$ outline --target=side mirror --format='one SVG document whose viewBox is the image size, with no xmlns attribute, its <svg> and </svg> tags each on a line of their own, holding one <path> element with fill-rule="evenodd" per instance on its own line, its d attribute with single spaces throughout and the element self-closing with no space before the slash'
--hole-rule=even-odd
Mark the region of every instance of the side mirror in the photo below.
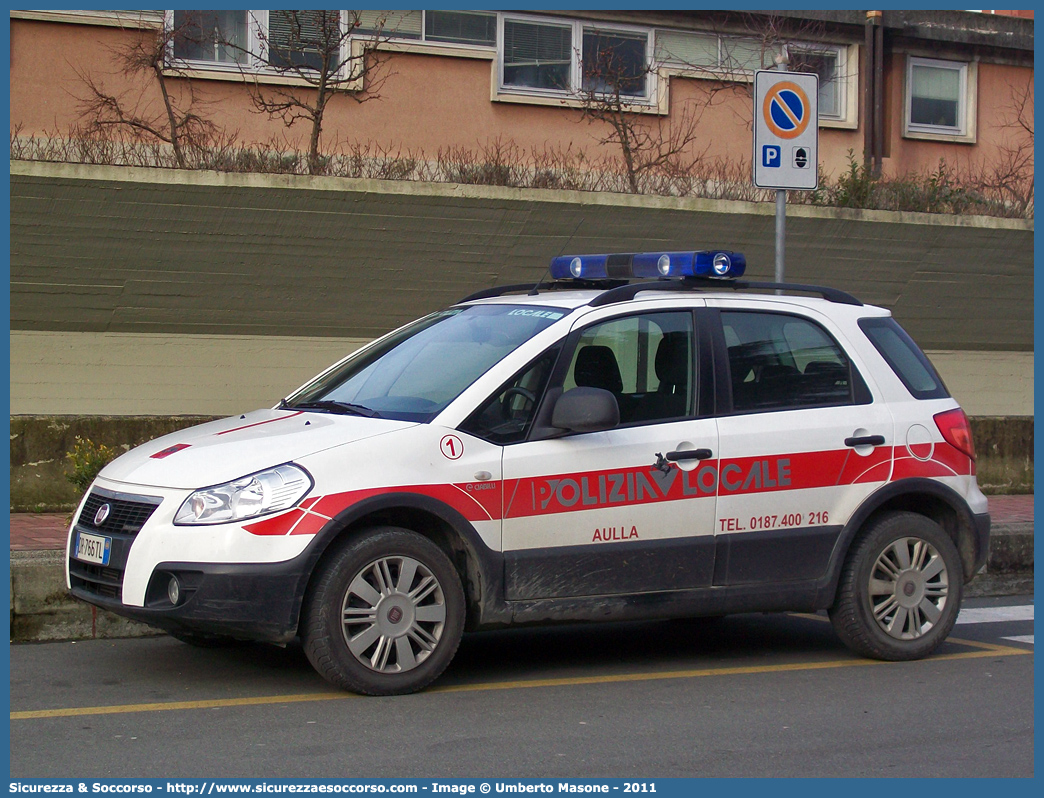
<svg viewBox="0 0 1044 798">
<path fill-rule="evenodd" d="M 551 423 L 554 428 L 576 432 L 591 432 L 607 430 L 616 427 L 620 421 L 619 407 L 615 395 L 603 389 L 588 387 L 577 387 L 563 393 L 555 403 Z"/>
</svg>

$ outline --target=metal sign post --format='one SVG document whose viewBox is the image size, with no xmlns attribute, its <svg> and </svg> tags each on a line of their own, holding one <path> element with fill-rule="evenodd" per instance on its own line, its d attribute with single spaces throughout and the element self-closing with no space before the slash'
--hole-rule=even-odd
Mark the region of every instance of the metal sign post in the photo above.
<svg viewBox="0 0 1044 798">
<path fill-rule="evenodd" d="M 778 70 L 760 70 L 755 73 L 754 116 L 753 183 L 760 188 L 776 189 L 775 280 L 781 283 L 784 278 L 785 248 L 785 207 L 787 190 L 814 190 L 818 185 L 818 74 L 788 73 L 786 69 L 787 60 L 785 55 L 778 60 Z"/>
</svg>

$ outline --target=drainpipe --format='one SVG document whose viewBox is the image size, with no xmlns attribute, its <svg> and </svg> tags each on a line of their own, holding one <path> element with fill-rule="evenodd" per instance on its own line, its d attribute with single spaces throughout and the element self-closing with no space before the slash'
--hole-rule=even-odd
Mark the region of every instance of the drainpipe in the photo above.
<svg viewBox="0 0 1044 798">
<path fill-rule="evenodd" d="M 873 15 L 880 12 L 869 11 L 866 16 L 865 37 L 862 60 L 863 64 L 863 122 L 864 140 L 863 157 L 864 167 L 869 167 L 873 156 L 873 116 L 874 34 Z"/>
<path fill-rule="evenodd" d="M 880 177 L 882 169 L 883 147 L 884 138 L 883 123 L 884 84 L 883 69 L 884 56 L 883 37 L 884 31 L 881 16 L 882 12 L 877 12 L 879 15 L 874 26 L 875 39 L 874 74 L 874 177 Z"/>
</svg>

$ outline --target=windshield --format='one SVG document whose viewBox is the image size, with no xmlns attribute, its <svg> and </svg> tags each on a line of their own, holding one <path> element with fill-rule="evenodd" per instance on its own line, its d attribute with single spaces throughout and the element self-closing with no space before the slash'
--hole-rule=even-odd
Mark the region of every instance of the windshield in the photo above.
<svg viewBox="0 0 1044 798">
<path fill-rule="evenodd" d="M 318 378 L 288 399 L 281 406 L 365 415 L 398 420 L 428 422 L 483 374 L 523 343 L 567 314 L 566 310 L 547 307 L 507 305 L 474 305 L 445 310 L 420 319 L 373 347 L 350 358 L 337 368 Z"/>
</svg>

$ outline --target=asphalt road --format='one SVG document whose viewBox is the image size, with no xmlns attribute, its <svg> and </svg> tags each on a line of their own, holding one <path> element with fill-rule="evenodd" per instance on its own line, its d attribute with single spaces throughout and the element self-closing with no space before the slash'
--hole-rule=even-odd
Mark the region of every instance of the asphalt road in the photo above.
<svg viewBox="0 0 1044 798">
<path fill-rule="evenodd" d="M 540 777 L 801 776 L 1033 776 L 1033 646 L 1032 597 L 968 600 L 964 608 L 987 608 L 956 627 L 951 638 L 932 659 L 909 663 L 878 663 L 857 658 L 838 642 L 825 618 L 789 615 L 736 615 L 719 622 L 655 622 L 515 630 L 466 636 L 455 661 L 435 686 L 422 694 L 392 698 L 363 698 L 333 691 L 313 672 L 299 647 L 244 646 L 228 649 L 198 650 L 167 637 L 11 646 L 11 777 Z M 1023 607 L 1005 614 L 988 608 Z"/>
</svg>

